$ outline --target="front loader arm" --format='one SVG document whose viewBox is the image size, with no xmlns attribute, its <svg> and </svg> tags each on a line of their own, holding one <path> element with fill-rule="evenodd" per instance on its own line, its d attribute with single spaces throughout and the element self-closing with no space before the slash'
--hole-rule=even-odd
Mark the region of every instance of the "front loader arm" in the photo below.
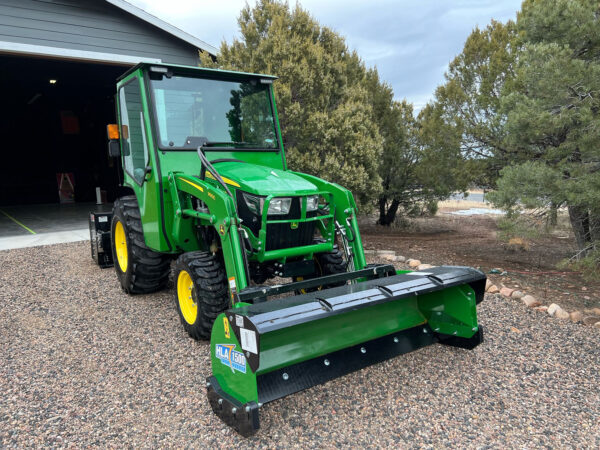
<svg viewBox="0 0 600 450">
<path fill-rule="evenodd" d="M 238 228 L 238 217 L 233 199 L 220 189 L 197 177 L 175 172 L 168 175 L 174 211 L 172 237 L 177 246 L 185 251 L 191 251 L 204 247 L 207 251 L 210 243 L 198 242 L 194 228 L 194 219 L 199 220 L 200 224 L 214 227 L 220 237 L 224 261 L 229 281 L 229 286 L 232 294 L 245 288 L 248 284 L 242 246 L 240 240 Z M 208 207 L 208 213 L 197 211 L 191 202 L 194 197 L 203 201 Z"/>
<path fill-rule="evenodd" d="M 351 192 L 339 185 L 326 181 L 314 176 L 298 172 L 293 173 L 309 181 L 317 186 L 319 190 L 330 192 L 333 196 L 335 207 L 335 219 L 344 229 L 348 238 L 354 257 L 354 265 L 356 270 L 363 269 L 366 265 L 366 261 L 364 251 L 357 221 L 357 207 Z"/>
</svg>

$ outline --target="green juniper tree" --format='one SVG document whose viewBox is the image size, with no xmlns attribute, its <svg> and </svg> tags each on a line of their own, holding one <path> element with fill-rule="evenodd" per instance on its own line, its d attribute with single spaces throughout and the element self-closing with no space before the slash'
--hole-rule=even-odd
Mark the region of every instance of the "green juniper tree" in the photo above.
<svg viewBox="0 0 600 450">
<path fill-rule="evenodd" d="M 501 110 L 502 92 L 514 76 L 514 65 L 518 51 L 518 42 L 515 24 L 510 21 L 504 24 L 493 20 L 485 29 L 475 28 L 466 41 L 463 50 L 450 64 L 445 77 L 447 81 L 436 90 L 433 108 L 436 112 L 435 119 L 440 135 L 439 142 L 442 146 L 454 128 L 453 137 L 458 136 L 458 144 L 462 155 L 469 159 L 469 173 L 463 174 L 482 187 L 493 187 L 500 170 L 515 157 L 504 141 L 506 131 L 504 127 L 505 117 Z"/>
<path fill-rule="evenodd" d="M 205 54 L 203 64 L 238 70 L 275 74 L 280 77 L 275 86 L 278 110 L 289 166 L 295 170 L 311 173 L 343 185 L 353 191 L 359 203 L 368 208 L 381 192 L 381 179 L 378 173 L 383 144 L 378 125 L 374 120 L 372 107 L 365 84 L 366 68 L 356 53 L 349 51 L 343 38 L 328 28 L 321 26 L 299 5 L 291 9 L 287 3 L 274 0 L 260 0 L 253 8 L 246 6 L 241 12 L 238 21 L 242 38 L 229 44 L 222 42 L 219 59 L 215 63 Z"/>
<path fill-rule="evenodd" d="M 397 214 L 411 214 L 452 191 L 449 175 L 454 173 L 436 162 L 449 159 L 442 154 L 448 147 L 440 148 L 440 158 L 434 158 L 430 146 L 419 144 L 419 132 L 411 105 L 405 101 L 394 101 L 394 94 L 390 86 L 380 80 L 376 69 L 367 69 L 356 53 L 348 50 L 345 40 L 327 27 L 321 26 L 299 5 L 291 9 L 287 3 L 276 0 L 261 0 L 252 8 L 246 5 L 238 19 L 241 37 L 230 44 L 223 42 L 217 62 L 202 54 L 203 64 L 231 69 L 275 74 L 280 77 L 274 86 L 289 166 L 294 169 L 314 174 L 339 183 L 352 190 L 363 209 L 369 210 L 377 201 L 380 210 L 379 223 L 387 225 L 393 222 Z"/>
<path fill-rule="evenodd" d="M 513 82 L 503 94 L 502 109 L 506 116 L 504 141 L 516 156 L 510 165 L 503 169 L 493 198 L 496 203 L 507 208 L 534 207 L 549 210 L 562 206 L 567 206 L 571 223 L 581 255 L 585 256 L 600 240 L 600 5 L 597 1 L 583 0 L 526 0 L 518 17 L 517 26 L 522 44 Z"/>
</svg>

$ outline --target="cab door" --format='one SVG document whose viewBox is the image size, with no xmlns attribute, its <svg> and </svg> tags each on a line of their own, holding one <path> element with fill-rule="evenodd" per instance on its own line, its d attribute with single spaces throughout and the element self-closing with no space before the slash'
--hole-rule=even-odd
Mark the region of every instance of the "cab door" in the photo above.
<svg viewBox="0 0 600 450">
<path fill-rule="evenodd" d="M 159 182 L 160 174 L 158 174 L 151 154 L 152 138 L 148 123 L 146 101 L 140 76 L 134 76 L 119 87 L 118 91 L 119 109 L 119 122 L 121 130 L 121 151 L 124 176 L 124 184 L 132 189 L 135 193 L 139 206 L 146 245 L 155 251 L 169 251 L 168 244 L 161 237 L 160 232 L 161 204 Z"/>
</svg>

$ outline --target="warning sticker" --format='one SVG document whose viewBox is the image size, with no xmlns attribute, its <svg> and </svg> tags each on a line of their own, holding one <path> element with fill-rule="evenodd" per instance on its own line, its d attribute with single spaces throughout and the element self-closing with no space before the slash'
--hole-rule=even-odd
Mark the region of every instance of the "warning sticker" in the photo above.
<svg viewBox="0 0 600 450">
<path fill-rule="evenodd" d="M 229 285 L 231 296 L 232 300 L 233 299 L 236 292 L 236 286 L 235 277 L 231 277 L 227 280 L 229 281 Z"/>
<path fill-rule="evenodd" d="M 237 315 L 236 313 L 235 317 L 236 321 L 236 325 L 241 328 L 242 327 L 244 326 L 244 321 L 243 316 Z"/>
<path fill-rule="evenodd" d="M 241 342 L 241 348 L 255 354 L 258 354 L 256 335 L 254 331 L 243 328 L 240 328 Z"/>
<path fill-rule="evenodd" d="M 108 217 L 106 216 L 100 216 L 99 215 L 98 220 L 99 223 L 108 222 Z"/>
</svg>

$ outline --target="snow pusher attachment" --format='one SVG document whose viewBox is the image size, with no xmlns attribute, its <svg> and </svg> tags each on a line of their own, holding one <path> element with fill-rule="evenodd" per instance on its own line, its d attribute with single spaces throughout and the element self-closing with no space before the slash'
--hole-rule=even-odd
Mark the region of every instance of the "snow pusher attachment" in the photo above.
<svg viewBox="0 0 600 450">
<path fill-rule="evenodd" d="M 482 331 L 477 322 L 476 306 L 483 298 L 486 279 L 483 273 L 473 268 L 449 266 L 436 267 L 423 272 L 396 272 L 392 265 L 379 265 L 352 272 L 327 276 L 283 285 L 246 288 L 238 293 L 238 306 L 220 315 L 213 325 L 211 339 L 212 376 L 207 379 L 208 398 L 214 412 L 226 423 L 247 437 L 259 429 L 258 408 L 263 404 L 396 356 L 437 342 L 470 349 L 482 342 Z M 268 301 L 268 297 L 288 292 L 304 292 L 332 284 L 338 286 Z"/>
</svg>

